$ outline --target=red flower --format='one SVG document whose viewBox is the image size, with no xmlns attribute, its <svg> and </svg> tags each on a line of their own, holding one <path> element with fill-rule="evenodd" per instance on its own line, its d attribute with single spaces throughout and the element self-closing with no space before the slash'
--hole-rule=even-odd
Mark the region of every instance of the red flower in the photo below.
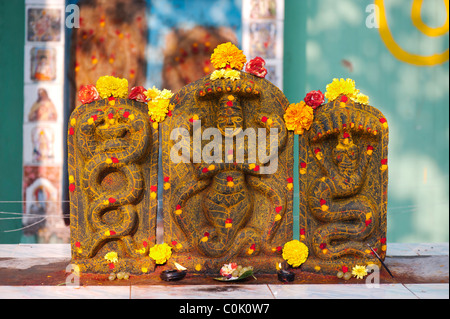
<svg viewBox="0 0 450 319">
<path fill-rule="evenodd" d="M 314 109 L 315 109 L 323 103 L 325 98 L 323 93 L 319 90 L 317 91 L 312 91 L 308 93 L 304 99 L 305 103 L 309 106 L 310 106 Z"/>
<path fill-rule="evenodd" d="M 301 229 L 300 230 L 300 235 L 305 235 L 305 229 L 303 228 Z"/>
<path fill-rule="evenodd" d="M 75 184 L 70 184 L 69 186 L 69 190 L 70 192 L 74 192 L 75 190 Z"/>
<path fill-rule="evenodd" d="M 264 59 L 260 57 L 256 57 L 248 62 L 246 65 L 245 70 L 248 73 L 250 73 L 258 77 L 263 78 L 265 77 L 267 73 L 267 69 L 264 67 L 265 63 Z"/>
<path fill-rule="evenodd" d="M 324 249 L 325 249 L 327 245 L 325 244 L 327 243 L 321 243 L 319 246 L 319 248 L 323 250 Z"/>
<path fill-rule="evenodd" d="M 347 266 L 343 266 L 342 268 L 342 272 L 344 273 L 348 272 L 348 267 Z"/>
<path fill-rule="evenodd" d="M 87 104 L 100 99 L 99 93 L 94 85 L 90 84 L 90 85 L 83 85 L 78 93 L 78 98 L 81 103 L 86 104 Z"/>
<path fill-rule="evenodd" d="M 130 99 L 137 100 L 135 101 L 142 102 L 147 102 L 147 99 L 144 93 L 147 90 L 142 86 L 138 86 L 132 88 L 128 97 Z"/>
</svg>

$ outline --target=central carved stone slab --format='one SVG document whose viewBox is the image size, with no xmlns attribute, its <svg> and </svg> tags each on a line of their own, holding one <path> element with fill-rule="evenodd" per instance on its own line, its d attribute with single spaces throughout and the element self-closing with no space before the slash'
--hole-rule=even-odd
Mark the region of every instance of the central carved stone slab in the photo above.
<svg viewBox="0 0 450 319">
<path fill-rule="evenodd" d="M 163 207 L 164 217 L 164 242 L 172 246 L 172 260 L 198 272 L 216 273 L 224 263 L 233 262 L 254 267 L 256 272 L 276 272 L 275 264 L 282 261 L 281 252 L 284 243 L 292 239 L 293 216 L 292 212 L 293 134 L 285 129 L 283 115 L 289 103 L 283 93 L 268 81 L 240 71 L 240 80 L 218 79 L 213 81 L 207 76 L 182 88 L 171 100 L 174 107 L 170 115 L 162 125 L 162 157 L 164 181 Z"/>
</svg>

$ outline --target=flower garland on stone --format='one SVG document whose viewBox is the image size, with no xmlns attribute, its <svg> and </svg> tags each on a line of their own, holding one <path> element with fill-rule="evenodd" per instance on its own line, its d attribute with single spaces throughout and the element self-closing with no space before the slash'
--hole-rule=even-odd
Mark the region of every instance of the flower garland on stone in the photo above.
<svg viewBox="0 0 450 319">
<path fill-rule="evenodd" d="M 329 103 L 335 100 L 340 96 L 344 96 L 348 98 L 357 103 L 367 105 L 369 102 L 369 98 L 358 90 L 355 85 L 355 81 L 349 78 L 345 79 L 341 78 L 340 79 L 334 78 L 332 82 L 326 86 L 326 91 L 325 96 L 328 100 Z M 346 102 L 344 97 L 344 103 Z"/>
<path fill-rule="evenodd" d="M 161 122 L 165 119 L 167 114 L 171 111 L 174 106 L 170 104 L 170 100 L 174 94 L 170 90 L 164 89 L 161 91 L 154 86 L 152 88 L 142 93 L 146 96 L 148 105 L 148 113 L 152 121 L 157 123 Z"/>
<path fill-rule="evenodd" d="M 211 80 L 223 79 L 240 80 L 240 72 L 246 63 L 245 72 L 249 73 L 261 78 L 265 77 L 267 73 L 267 69 L 265 67 L 265 62 L 263 58 L 257 57 L 247 62 L 246 57 L 243 53 L 243 51 L 238 49 L 235 45 L 229 42 L 218 45 L 211 56 L 211 63 L 216 69 L 210 76 Z"/>
<path fill-rule="evenodd" d="M 368 105 L 369 101 L 369 97 L 363 94 L 356 88 L 354 80 L 347 78 L 347 80 L 334 78 L 331 83 L 326 86 L 326 93 L 324 94 L 319 90 L 310 91 L 300 103 L 294 103 L 289 105 L 285 112 L 284 117 L 287 130 L 292 130 L 296 134 L 302 134 L 310 128 L 314 118 L 314 111 L 316 110 L 325 103 L 325 97 L 330 103 L 341 97 L 340 102 L 342 107 L 346 107 L 346 103 L 349 99 L 359 104 Z"/>
<path fill-rule="evenodd" d="M 224 78 L 235 80 L 240 79 L 240 71 L 243 67 L 246 62 L 246 57 L 243 53 L 243 51 L 238 49 L 235 45 L 230 42 L 219 44 L 215 49 L 211 57 L 211 63 L 217 69 L 211 74 L 210 79 L 213 80 Z"/>
<path fill-rule="evenodd" d="M 175 105 L 169 103 L 173 95 L 171 91 L 166 89 L 160 90 L 153 86 L 153 88 L 147 90 L 142 86 L 137 86 L 132 88 L 128 95 L 128 81 L 125 79 L 117 78 L 113 76 L 102 76 L 97 80 L 96 85 L 83 85 L 78 93 L 78 98 L 81 103 L 86 104 L 102 99 L 108 99 L 110 105 L 115 105 L 115 98 L 128 98 L 143 103 L 147 103 L 148 107 L 148 113 L 155 129 L 157 128 L 158 123 L 164 121 Z"/>
</svg>

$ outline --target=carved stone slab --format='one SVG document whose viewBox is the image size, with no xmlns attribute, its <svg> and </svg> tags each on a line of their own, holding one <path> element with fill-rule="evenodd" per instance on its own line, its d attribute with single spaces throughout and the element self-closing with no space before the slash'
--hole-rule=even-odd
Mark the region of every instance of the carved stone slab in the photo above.
<svg viewBox="0 0 450 319">
<path fill-rule="evenodd" d="M 240 80 L 218 79 L 213 81 L 207 76 L 182 88 L 170 101 L 175 105 L 172 114 L 162 125 L 162 155 L 164 186 L 164 241 L 173 247 L 173 255 L 171 259 L 190 269 L 202 272 L 217 273 L 224 263 L 235 262 L 244 266 L 252 265 L 257 272 L 274 272 L 276 262 L 282 262 L 281 249 L 284 243 L 292 239 L 293 218 L 292 214 L 293 134 L 287 131 L 283 119 L 283 114 L 289 103 L 281 91 L 268 81 L 240 71 Z"/>
<path fill-rule="evenodd" d="M 148 249 L 156 243 L 157 175 L 158 149 L 158 131 L 153 129 L 147 114 L 147 105 L 129 99 L 117 99 L 112 103 L 105 99 L 77 107 L 70 117 L 68 135 L 68 165 L 70 188 L 70 218 L 72 263 L 78 265 L 82 272 L 103 273 L 114 271 L 124 271 L 140 274 L 154 269 L 154 262 L 148 255 Z M 117 260 L 110 261 L 104 256 L 109 253 L 117 253 Z"/>
<path fill-rule="evenodd" d="M 299 157 L 300 239 L 308 246 L 310 253 L 307 262 L 300 267 L 305 270 L 334 274 L 345 266 L 351 269 L 354 265 L 381 264 L 369 247 L 371 247 L 384 259 L 386 246 L 386 218 L 388 171 L 387 169 L 388 133 L 387 123 L 382 113 L 372 106 L 352 102 L 342 103 L 340 98 L 317 109 L 310 130 L 299 138 Z"/>
</svg>

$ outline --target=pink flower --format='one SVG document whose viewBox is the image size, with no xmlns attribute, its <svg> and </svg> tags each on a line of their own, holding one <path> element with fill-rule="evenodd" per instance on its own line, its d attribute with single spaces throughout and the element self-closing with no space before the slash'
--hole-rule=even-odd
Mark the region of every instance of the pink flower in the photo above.
<svg viewBox="0 0 450 319">
<path fill-rule="evenodd" d="M 304 99 L 304 100 L 306 104 L 314 109 L 315 109 L 319 106 L 324 102 L 324 94 L 319 90 L 317 91 L 312 91 L 308 93 Z"/>
<path fill-rule="evenodd" d="M 220 269 L 220 273 L 222 276 L 231 277 L 232 272 L 237 269 L 237 263 L 231 263 L 227 264 L 224 264 L 222 268 Z"/>
<path fill-rule="evenodd" d="M 84 104 L 88 104 L 96 100 L 99 100 L 100 98 L 99 94 L 95 86 L 91 84 L 89 85 L 83 85 L 78 93 L 78 98 L 80 102 Z"/>
<path fill-rule="evenodd" d="M 145 88 L 141 86 L 137 86 L 132 88 L 128 98 L 131 99 L 135 100 L 139 102 L 147 102 L 147 99 L 144 93 L 146 90 Z"/>
<path fill-rule="evenodd" d="M 265 77 L 267 73 L 267 69 L 264 67 L 265 63 L 264 59 L 260 57 L 256 57 L 248 62 L 246 65 L 245 70 L 248 73 L 250 73 L 258 77 L 263 78 Z"/>
</svg>

